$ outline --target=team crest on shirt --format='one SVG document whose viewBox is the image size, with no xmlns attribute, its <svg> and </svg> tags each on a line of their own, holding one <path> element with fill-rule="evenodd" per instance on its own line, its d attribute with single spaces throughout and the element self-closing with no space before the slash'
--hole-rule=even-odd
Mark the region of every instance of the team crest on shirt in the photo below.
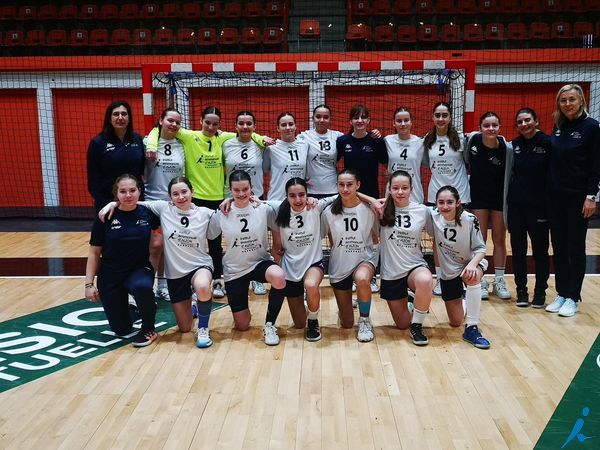
<svg viewBox="0 0 600 450">
<path fill-rule="evenodd" d="M 107 143 L 106 147 L 105 152 L 107 152 L 115 150 L 115 148 L 114 144 L 110 143 Z"/>
<path fill-rule="evenodd" d="M 575 131 L 570 134 L 571 139 L 572 138 L 577 139 L 581 139 L 582 137 L 581 133 L 577 131 Z"/>
<path fill-rule="evenodd" d="M 543 147 L 535 146 L 537 147 L 533 148 L 532 153 L 539 154 L 546 154 L 546 149 Z"/>
<path fill-rule="evenodd" d="M 142 218 L 137 220 L 136 225 L 141 226 L 148 226 L 149 224 L 147 220 Z"/>
<path fill-rule="evenodd" d="M 364 146 L 363 147 L 363 151 L 367 153 L 371 153 L 373 152 L 373 148 L 371 146 L 367 145 L 366 145 Z"/>
<path fill-rule="evenodd" d="M 352 146 L 350 144 L 346 144 L 345 151 L 346 152 L 351 152 L 352 150 Z"/>
<path fill-rule="evenodd" d="M 478 154 L 478 150 L 476 146 L 472 146 L 470 150 L 471 150 L 471 154 L 473 155 L 477 155 Z"/>
</svg>

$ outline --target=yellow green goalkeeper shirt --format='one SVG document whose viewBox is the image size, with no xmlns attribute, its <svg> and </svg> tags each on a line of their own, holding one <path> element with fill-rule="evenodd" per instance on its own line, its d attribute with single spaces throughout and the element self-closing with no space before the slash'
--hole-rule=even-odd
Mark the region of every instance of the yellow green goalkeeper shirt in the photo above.
<svg viewBox="0 0 600 450">
<path fill-rule="evenodd" d="M 194 190 L 193 197 L 204 200 L 224 200 L 225 172 L 224 165 L 223 142 L 236 137 L 236 133 L 220 131 L 213 136 L 207 136 L 201 131 L 194 131 L 181 128 L 175 136 L 183 145 L 185 156 L 185 174 L 190 181 Z M 146 148 L 147 151 L 156 151 L 158 147 L 159 129 L 154 127 L 148 136 Z M 264 137 L 253 132 L 252 138 L 258 145 L 263 146 Z"/>
</svg>

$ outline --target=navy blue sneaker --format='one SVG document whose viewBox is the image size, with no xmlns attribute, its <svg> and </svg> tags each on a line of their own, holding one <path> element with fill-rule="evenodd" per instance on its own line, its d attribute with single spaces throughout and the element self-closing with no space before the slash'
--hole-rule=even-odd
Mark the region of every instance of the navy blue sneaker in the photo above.
<svg viewBox="0 0 600 450">
<path fill-rule="evenodd" d="M 477 348 L 482 349 L 486 349 L 490 348 L 490 343 L 487 339 L 483 338 L 481 334 L 478 329 L 477 325 L 473 325 L 471 326 L 466 326 L 465 331 L 463 335 L 463 340 L 467 341 L 473 345 Z"/>
</svg>

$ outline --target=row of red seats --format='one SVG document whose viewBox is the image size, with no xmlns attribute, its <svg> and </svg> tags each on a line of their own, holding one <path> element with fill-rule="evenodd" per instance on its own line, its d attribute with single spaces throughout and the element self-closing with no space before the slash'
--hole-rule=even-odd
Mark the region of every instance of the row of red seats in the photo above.
<svg viewBox="0 0 600 450">
<path fill-rule="evenodd" d="M 351 16 L 366 16 L 373 15 L 378 16 L 424 14 L 477 14 L 482 13 L 523 14 L 553 12 L 580 13 L 600 10 L 600 0 L 482 0 L 394 0 L 372 0 L 348 0 L 348 6 Z"/>
<path fill-rule="evenodd" d="M 434 24 L 422 24 L 417 27 L 413 25 L 399 25 L 395 31 L 392 25 L 382 25 L 375 27 L 374 37 L 370 26 L 355 23 L 347 28 L 346 41 L 363 41 L 383 44 L 398 42 L 407 43 L 418 42 L 435 42 L 439 41 L 448 42 L 482 42 L 486 40 L 523 40 L 566 39 L 579 38 L 590 35 L 600 36 L 600 22 L 597 23 L 594 31 L 594 24 L 590 22 L 576 22 L 572 25 L 568 22 L 554 22 L 550 24 L 543 22 L 534 22 L 528 25 L 520 22 L 512 22 L 505 25 L 501 23 L 475 24 L 465 24 L 462 28 L 457 24 L 446 24 L 439 27 Z"/>
<path fill-rule="evenodd" d="M 60 29 L 51 30 L 47 33 L 41 30 L 32 30 L 25 33 L 21 31 L 7 31 L 4 36 L 0 36 L 0 42 L 5 46 L 89 46 L 162 45 L 196 45 L 200 46 L 229 45 L 281 45 L 283 40 L 283 29 L 276 27 L 267 27 L 262 30 L 255 27 L 247 27 L 240 30 L 236 28 L 226 27 L 217 32 L 216 28 L 203 28 L 196 30 L 185 28 L 174 31 L 170 29 L 162 28 L 152 31 L 148 29 L 136 29 L 132 31 L 125 29 L 116 29 L 111 32 L 105 29 L 94 29 L 89 32 L 84 29 L 76 29 L 68 31 Z"/>
<path fill-rule="evenodd" d="M 41 5 L 37 10 L 35 6 L 20 6 L 17 10 L 16 6 L 6 6 L 0 7 L 0 19 L 13 20 L 28 20 L 32 19 L 43 20 L 68 19 L 137 19 L 166 18 L 184 18 L 188 19 L 201 18 L 226 18 L 231 19 L 240 18 L 283 17 L 286 10 L 286 5 L 284 1 L 270 0 L 266 2 L 254 1 L 247 2 L 244 6 L 241 2 L 232 2 L 224 3 L 212 1 L 200 3 L 196 2 L 185 3 L 180 6 L 178 3 L 148 3 L 140 6 L 134 3 L 126 3 L 121 6 L 114 4 L 89 4 L 78 6 L 74 4 L 64 5 L 60 7 L 54 4 Z"/>
</svg>

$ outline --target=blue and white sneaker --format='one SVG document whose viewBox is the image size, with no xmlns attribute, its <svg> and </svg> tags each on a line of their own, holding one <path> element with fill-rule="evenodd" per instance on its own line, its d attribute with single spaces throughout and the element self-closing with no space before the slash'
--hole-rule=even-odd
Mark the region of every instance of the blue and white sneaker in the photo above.
<svg viewBox="0 0 600 450">
<path fill-rule="evenodd" d="M 251 287 L 255 295 L 266 295 L 267 291 L 263 283 L 261 282 L 255 281 L 251 281 Z"/>
<path fill-rule="evenodd" d="M 547 306 L 546 306 L 545 310 L 548 312 L 553 313 L 557 313 L 560 311 L 566 300 L 566 298 L 559 295 L 557 295 L 552 303 Z"/>
<path fill-rule="evenodd" d="M 193 318 L 198 318 L 198 314 L 197 301 L 198 300 L 197 296 L 195 292 L 193 292 L 191 298 L 192 302 L 191 303 L 191 309 Z"/>
<path fill-rule="evenodd" d="M 206 348 L 211 346 L 213 342 L 211 338 L 210 337 L 209 328 L 207 327 L 201 327 L 203 328 L 198 328 L 196 346 L 199 348 Z"/>
<path fill-rule="evenodd" d="M 465 331 L 463 335 L 463 340 L 467 341 L 473 345 L 477 348 L 482 349 L 489 349 L 491 344 L 487 339 L 483 338 L 481 334 L 478 329 L 477 325 L 465 326 Z"/>
<path fill-rule="evenodd" d="M 574 316 L 577 312 L 578 310 L 579 302 L 575 302 L 573 299 L 567 298 L 562 306 L 558 312 L 558 315 L 564 317 L 570 317 Z"/>
</svg>

